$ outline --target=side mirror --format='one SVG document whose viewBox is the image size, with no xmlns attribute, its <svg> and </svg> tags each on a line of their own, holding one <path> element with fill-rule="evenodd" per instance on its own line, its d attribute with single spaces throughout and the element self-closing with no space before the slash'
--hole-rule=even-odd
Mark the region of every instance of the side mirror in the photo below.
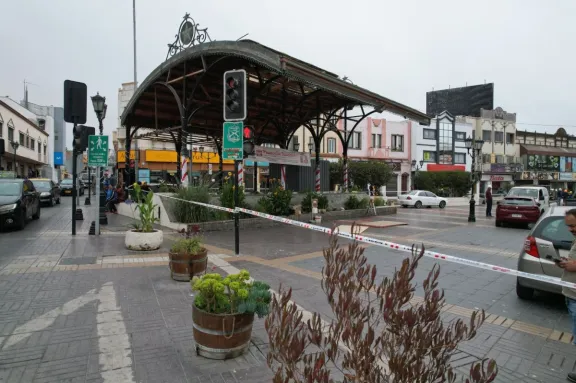
<svg viewBox="0 0 576 383">
<path fill-rule="evenodd" d="M 535 204 L 539 207 L 542 205 L 540 204 L 542 203 L 538 202 Z"/>
<path fill-rule="evenodd" d="M 546 200 L 545 199 L 545 197 L 544 196 L 540 196 L 539 200 L 542 201 Z"/>
</svg>

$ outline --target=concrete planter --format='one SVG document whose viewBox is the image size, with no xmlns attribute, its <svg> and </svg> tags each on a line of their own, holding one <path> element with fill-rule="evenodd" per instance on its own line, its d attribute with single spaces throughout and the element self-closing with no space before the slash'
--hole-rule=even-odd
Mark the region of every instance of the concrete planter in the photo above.
<svg viewBox="0 0 576 383">
<path fill-rule="evenodd" d="M 163 242 L 163 232 L 160 230 L 155 230 L 152 232 L 142 232 L 134 230 L 130 230 L 126 232 L 125 241 L 125 245 L 127 249 L 132 250 L 141 251 L 145 251 L 156 250 L 160 248 Z"/>
</svg>

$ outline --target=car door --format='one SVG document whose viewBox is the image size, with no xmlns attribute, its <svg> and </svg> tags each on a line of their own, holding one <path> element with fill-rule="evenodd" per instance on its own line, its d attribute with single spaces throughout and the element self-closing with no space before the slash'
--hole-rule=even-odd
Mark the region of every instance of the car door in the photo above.
<svg viewBox="0 0 576 383">
<path fill-rule="evenodd" d="M 25 180 L 28 184 L 29 195 L 30 201 L 30 208 L 28 209 L 30 216 L 37 214 L 39 209 L 40 209 L 39 196 L 32 182 L 28 180 Z"/>
<path fill-rule="evenodd" d="M 26 220 L 30 219 L 33 212 L 31 211 L 33 207 L 32 206 L 32 199 L 31 194 L 30 181 L 24 179 L 23 183 L 22 194 L 23 192 L 22 200 L 23 200 L 26 212 Z"/>
<path fill-rule="evenodd" d="M 60 197 L 60 190 L 58 184 L 57 184 L 52 181 L 50 181 L 50 182 L 52 186 L 53 194 L 55 199 L 58 200 Z"/>
<path fill-rule="evenodd" d="M 439 200 L 437 196 L 434 193 L 430 192 L 426 192 L 427 194 L 428 200 L 428 204 L 431 206 L 438 206 L 439 204 Z"/>
</svg>

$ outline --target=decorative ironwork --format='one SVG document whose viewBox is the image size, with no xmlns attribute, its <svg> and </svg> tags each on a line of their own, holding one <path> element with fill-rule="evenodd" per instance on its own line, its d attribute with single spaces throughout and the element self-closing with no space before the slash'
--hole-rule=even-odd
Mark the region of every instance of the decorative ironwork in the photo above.
<svg viewBox="0 0 576 383">
<path fill-rule="evenodd" d="M 200 24 L 196 23 L 194 19 L 190 17 L 190 13 L 186 13 L 179 27 L 178 32 L 175 36 L 175 41 L 168 45 L 168 52 L 166 58 L 167 59 L 180 52 L 192 46 L 206 42 L 205 40 L 212 41 L 208 33 L 207 28 L 199 28 Z"/>
</svg>

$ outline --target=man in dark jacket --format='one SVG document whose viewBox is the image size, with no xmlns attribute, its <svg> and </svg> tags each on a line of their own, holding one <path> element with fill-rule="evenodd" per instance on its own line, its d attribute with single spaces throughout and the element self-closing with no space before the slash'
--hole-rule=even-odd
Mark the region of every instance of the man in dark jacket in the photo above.
<svg viewBox="0 0 576 383">
<path fill-rule="evenodd" d="M 493 202 L 492 191 L 491 187 L 488 187 L 485 194 L 486 204 L 486 216 L 488 217 L 492 217 L 492 204 Z"/>
</svg>

